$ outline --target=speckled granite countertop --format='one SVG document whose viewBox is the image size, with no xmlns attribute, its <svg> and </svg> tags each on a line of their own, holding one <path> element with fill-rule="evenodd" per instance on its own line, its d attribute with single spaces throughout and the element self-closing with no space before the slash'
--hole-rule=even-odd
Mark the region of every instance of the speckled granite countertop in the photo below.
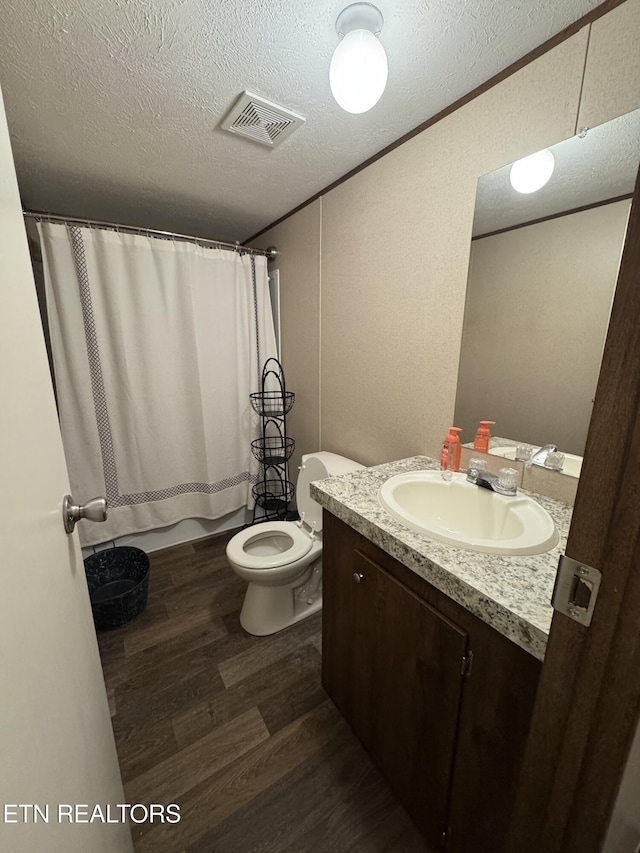
<svg viewBox="0 0 640 853">
<path fill-rule="evenodd" d="M 497 437 L 499 436 L 490 436 L 489 446 L 490 450 L 497 447 L 517 446 L 526 442 L 524 442 L 512 439 Z M 464 448 L 474 449 L 474 442 L 473 441 L 462 444 Z"/>
<path fill-rule="evenodd" d="M 325 479 L 311 484 L 311 496 L 331 513 L 468 610 L 540 660 L 544 657 L 553 612 L 550 603 L 559 556 L 564 550 L 571 518 L 572 508 L 550 498 L 530 493 L 552 516 L 560 536 L 559 544 L 549 552 L 531 556 L 506 556 L 471 552 L 436 541 L 411 530 L 395 520 L 378 503 L 377 495 L 380 485 L 394 474 L 414 470 L 439 468 L 437 461 L 428 457 L 417 456 Z"/>
</svg>

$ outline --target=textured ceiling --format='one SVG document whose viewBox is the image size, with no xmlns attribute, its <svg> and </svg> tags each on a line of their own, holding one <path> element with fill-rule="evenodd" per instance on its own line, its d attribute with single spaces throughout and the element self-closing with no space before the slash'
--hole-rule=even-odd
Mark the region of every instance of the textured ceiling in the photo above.
<svg viewBox="0 0 640 853">
<path fill-rule="evenodd" d="M 381 101 L 365 115 L 343 113 L 331 96 L 328 80 L 329 61 L 337 43 L 334 20 L 347 3 L 312 0 L 22 0 L 3 0 L 0 36 L 0 74 L 23 202 L 29 208 L 243 241 L 600 4 L 596 0 L 379 0 L 385 21 L 381 37 L 389 60 L 389 82 Z M 306 123 L 273 151 L 220 130 L 219 124 L 244 88 L 306 116 Z"/>
</svg>

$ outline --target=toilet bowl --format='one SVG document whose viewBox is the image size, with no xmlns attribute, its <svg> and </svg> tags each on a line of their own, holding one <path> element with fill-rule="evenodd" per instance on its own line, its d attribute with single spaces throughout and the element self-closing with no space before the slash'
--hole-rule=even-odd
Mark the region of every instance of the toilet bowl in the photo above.
<svg viewBox="0 0 640 853">
<path fill-rule="evenodd" d="M 227 544 L 226 553 L 231 567 L 248 585 L 240 616 L 241 625 L 250 634 L 263 636 L 277 632 L 320 610 L 322 605 L 322 507 L 310 497 L 310 483 L 333 475 L 355 471 L 364 467 L 351 460 L 333 453 L 323 451 L 303 456 L 297 482 L 297 499 L 300 521 L 267 521 L 256 524 L 237 533 Z"/>
</svg>

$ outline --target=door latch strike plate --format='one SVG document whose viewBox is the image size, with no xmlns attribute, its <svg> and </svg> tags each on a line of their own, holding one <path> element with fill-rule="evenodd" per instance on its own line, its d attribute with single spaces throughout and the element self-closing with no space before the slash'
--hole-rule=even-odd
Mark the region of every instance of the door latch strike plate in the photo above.
<svg viewBox="0 0 640 853">
<path fill-rule="evenodd" d="M 551 602 L 555 610 L 587 627 L 590 625 L 602 576 L 600 571 L 565 555 L 560 555 L 558 570 Z"/>
</svg>

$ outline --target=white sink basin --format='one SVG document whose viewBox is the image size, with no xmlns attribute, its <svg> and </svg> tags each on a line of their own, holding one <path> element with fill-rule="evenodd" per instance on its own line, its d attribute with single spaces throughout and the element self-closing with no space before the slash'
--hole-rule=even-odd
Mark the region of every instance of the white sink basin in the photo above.
<svg viewBox="0 0 640 853">
<path fill-rule="evenodd" d="M 583 457 L 567 453 L 566 452 L 562 472 L 571 476 L 576 477 L 580 476 Z M 504 458 L 512 459 L 516 459 L 516 446 L 495 447 L 490 449 L 490 454 L 500 456 Z M 533 446 L 533 452 L 535 452 L 540 448 Z"/>
<path fill-rule="evenodd" d="M 451 480 L 445 480 L 441 471 L 413 471 L 393 476 L 381 486 L 378 496 L 381 506 L 402 524 L 431 538 L 471 551 L 508 555 L 530 555 L 546 552 L 558 543 L 558 535 L 553 520 L 544 508 L 526 495 L 504 496 L 467 482 L 465 473 L 454 473 Z"/>
</svg>

